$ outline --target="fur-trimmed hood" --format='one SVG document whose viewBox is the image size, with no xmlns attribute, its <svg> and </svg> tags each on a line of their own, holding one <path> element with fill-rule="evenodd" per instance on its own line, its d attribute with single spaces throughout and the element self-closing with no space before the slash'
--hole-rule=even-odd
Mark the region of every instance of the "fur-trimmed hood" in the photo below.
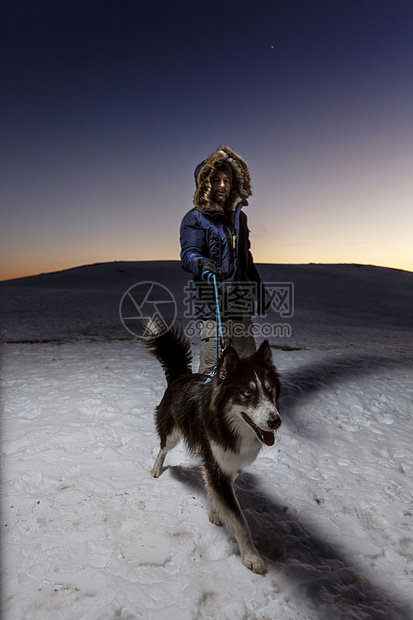
<svg viewBox="0 0 413 620">
<path fill-rule="evenodd" d="M 250 176 L 247 164 L 239 155 L 226 146 L 222 146 L 218 150 L 196 167 L 195 174 L 195 180 L 197 188 L 195 193 L 194 200 L 195 206 L 207 211 L 219 211 L 223 209 L 211 201 L 211 178 L 214 172 L 224 163 L 229 164 L 233 171 L 233 176 L 231 190 L 226 206 L 226 210 L 234 211 L 241 202 L 243 206 L 248 205 L 247 198 L 252 194 L 251 189 Z"/>
</svg>

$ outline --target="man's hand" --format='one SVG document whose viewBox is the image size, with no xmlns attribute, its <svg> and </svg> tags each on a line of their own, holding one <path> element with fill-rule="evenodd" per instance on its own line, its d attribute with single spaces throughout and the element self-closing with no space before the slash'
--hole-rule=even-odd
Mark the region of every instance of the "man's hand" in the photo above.
<svg viewBox="0 0 413 620">
<path fill-rule="evenodd" d="M 213 274 L 218 281 L 222 280 L 222 274 L 213 262 L 207 259 L 198 259 L 198 266 L 199 274 L 202 280 L 206 282 L 211 283 Z"/>
</svg>

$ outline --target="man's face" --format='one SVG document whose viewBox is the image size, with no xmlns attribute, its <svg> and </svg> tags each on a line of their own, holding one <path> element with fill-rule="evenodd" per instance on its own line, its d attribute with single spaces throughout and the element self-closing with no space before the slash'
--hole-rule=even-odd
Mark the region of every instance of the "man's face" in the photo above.
<svg viewBox="0 0 413 620">
<path fill-rule="evenodd" d="M 220 204 L 224 205 L 229 196 L 231 188 L 231 183 L 229 178 L 224 171 L 218 171 L 214 173 L 211 179 L 212 198 L 214 202 Z"/>
</svg>

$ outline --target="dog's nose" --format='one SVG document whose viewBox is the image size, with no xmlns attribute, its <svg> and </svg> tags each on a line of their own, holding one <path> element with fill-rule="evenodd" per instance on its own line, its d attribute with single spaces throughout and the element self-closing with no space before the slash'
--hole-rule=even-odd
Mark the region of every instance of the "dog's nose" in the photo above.
<svg viewBox="0 0 413 620">
<path fill-rule="evenodd" d="M 278 429 L 281 424 L 281 418 L 278 416 L 274 417 L 276 418 L 270 418 L 272 419 L 268 420 L 268 425 L 270 429 L 274 430 Z"/>
</svg>

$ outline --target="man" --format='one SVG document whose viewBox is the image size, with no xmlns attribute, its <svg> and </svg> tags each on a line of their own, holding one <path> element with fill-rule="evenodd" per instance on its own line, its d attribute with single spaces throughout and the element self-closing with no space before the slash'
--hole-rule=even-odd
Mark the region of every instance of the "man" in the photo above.
<svg viewBox="0 0 413 620">
<path fill-rule="evenodd" d="M 193 274 L 195 285 L 195 306 L 200 325 L 201 348 L 199 373 L 211 373 L 216 363 L 216 315 L 214 277 L 219 284 L 219 300 L 225 343 L 233 346 L 240 356 L 250 356 L 256 349 L 251 316 L 254 312 L 254 295 L 257 300 L 259 313 L 264 313 L 266 303 L 265 292 L 251 254 L 247 218 L 241 207 L 248 205 L 247 199 L 251 194 L 250 176 L 246 162 L 228 147 L 223 146 L 196 167 L 195 174 L 196 190 L 194 198 L 194 208 L 185 215 L 182 221 L 180 234 L 181 250 L 181 263 L 184 270 Z"/>
</svg>

